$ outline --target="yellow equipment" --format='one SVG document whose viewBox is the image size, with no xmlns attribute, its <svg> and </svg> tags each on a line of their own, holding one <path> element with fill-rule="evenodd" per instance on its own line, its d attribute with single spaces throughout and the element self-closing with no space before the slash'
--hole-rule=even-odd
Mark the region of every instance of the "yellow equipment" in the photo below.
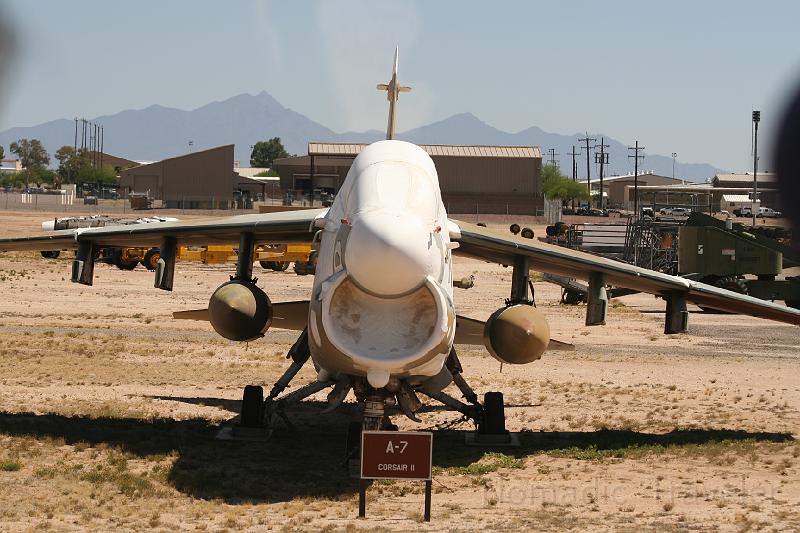
<svg viewBox="0 0 800 533">
<path fill-rule="evenodd" d="M 278 271 L 285 271 L 291 263 L 295 263 L 295 272 L 300 275 L 313 274 L 316 255 L 311 244 L 274 244 L 257 246 L 253 258 L 258 261 L 263 268 Z M 131 270 L 140 263 L 149 270 L 155 270 L 160 256 L 158 248 L 131 248 L 116 248 L 107 250 L 107 262 L 115 265 L 122 269 Z M 182 246 L 178 248 L 177 259 L 184 261 L 197 261 L 207 264 L 218 264 L 237 261 L 237 251 L 235 247 L 227 245 L 210 245 L 201 247 L 188 247 Z"/>
</svg>

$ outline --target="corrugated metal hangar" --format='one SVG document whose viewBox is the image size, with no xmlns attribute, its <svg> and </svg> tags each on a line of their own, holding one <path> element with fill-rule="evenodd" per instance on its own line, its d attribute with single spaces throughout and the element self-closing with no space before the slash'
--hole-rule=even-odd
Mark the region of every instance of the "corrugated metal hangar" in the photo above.
<svg viewBox="0 0 800 533">
<path fill-rule="evenodd" d="M 231 144 L 187 154 L 148 164 L 138 166 L 121 171 L 119 184 L 126 192 L 143 193 L 155 200 L 161 200 L 163 207 L 176 208 L 227 208 L 231 201 L 253 196 L 264 189 L 264 184 L 256 180 L 241 176 L 234 171 L 234 145 Z"/>
<path fill-rule="evenodd" d="M 541 211 L 543 204 L 541 193 L 541 172 L 542 164 L 540 148 L 533 146 L 418 145 L 432 157 L 437 169 L 443 200 L 449 213 L 485 213 L 536 214 Z M 296 196 L 307 195 L 316 190 L 337 193 L 354 159 L 367 144 L 329 143 L 311 142 L 308 146 L 308 155 L 275 160 L 274 169 L 279 175 L 282 191 L 294 191 Z"/>
</svg>

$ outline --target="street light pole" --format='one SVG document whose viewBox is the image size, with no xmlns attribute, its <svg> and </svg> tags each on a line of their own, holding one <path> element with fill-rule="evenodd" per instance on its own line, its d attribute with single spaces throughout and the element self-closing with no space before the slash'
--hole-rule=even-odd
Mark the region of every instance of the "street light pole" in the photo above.
<svg viewBox="0 0 800 533">
<path fill-rule="evenodd" d="M 674 180 L 675 176 L 675 162 L 677 155 L 677 153 L 673 151 L 671 155 L 673 160 L 672 165 L 672 177 Z"/>
<path fill-rule="evenodd" d="M 757 171 L 757 165 L 758 161 L 757 150 L 758 126 L 760 121 L 760 111 L 754 110 L 752 113 L 752 120 L 754 129 L 753 152 L 753 186 L 752 209 L 751 207 L 752 215 L 752 227 L 756 228 L 756 221 L 758 210 L 757 204 L 758 198 Z"/>
</svg>

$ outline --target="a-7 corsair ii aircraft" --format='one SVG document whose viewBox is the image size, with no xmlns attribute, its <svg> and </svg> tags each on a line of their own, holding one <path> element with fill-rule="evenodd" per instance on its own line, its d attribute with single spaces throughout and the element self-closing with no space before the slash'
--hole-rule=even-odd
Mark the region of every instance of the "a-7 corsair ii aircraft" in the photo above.
<svg viewBox="0 0 800 533">
<path fill-rule="evenodd" d="M 607 307 L 606 286 L 625 287 L 657 295 L 666 300 L 665 334 L 687 331 L 687 301 L 732 313 L 745 314 L 800 325 L 800 311 L 730 291 L 552 245 L 501 234 L 447 217 L 440 193 L 437 170 L 427 153 L 414 144 L 393 140 L 394 108 L 400 91 L 408 90 L 397 83 L 397 55 L 390 83 L 378 87 L 387 91 L 391 109 L 386 140 L 369 145 L 357 156 L 333 205 L 327 209 L 236 216 L 201 222 L 172 222 L 56 231 L 47 235 L 0 239 L 0 250 L 32 250 L 77 249 L 72 271 L 72 282 L 92 285 L 95 249 L 111 246 L 159 246 L 161 255 L 155 277 L 155 287 L 172 291 L 177 245 L 239 244 L 236 275 L 213 292 L 207 309 L 176 313 L 176 318 L 208 319 L 218 334 L 235 341 L 250 341 L 265 335 L 270 327 L 302 331 L 290 352 L 292 363 L 264 401 L 260 387 L 247 387 L 242 409 L 242 423 L 273 425 L 285 406 L 331 386 L 330 410 L 340 405 L 351 390 L 363 407 L 363 429 L 379 429 L 386 424 L 385 405 L 396 405 L 412 420 L 421 405 L 417 395 L 422 393 L 467 416 L 486 431 L 502 423 L 502 397 L 489 392 L 483 405 L 464 377 L 453 344 L 484 345 L 495 358 L 507 364 L 531 363 L 559 343 L 551 340 L 546 316 L 532 305 L 529 290 L 529 269 L 587 280 L 589 287 L 586 325 L 604 325 Z M 255 244 L 312 242 L 318 241 L 319 250 L 313 288 L 308 301 L 273 303 L 251 278 Z M 458 316 L 453 301 L 452 257 L 466 256 L 514 267 L 507 305 L 496 310 L 485 323 Z M 281 398 L 281 394 L 309 357 L 318 371 L 317 380 Z M 442 392 L 452 381 L 458 386 L 464 401 Z"/>
</svg>

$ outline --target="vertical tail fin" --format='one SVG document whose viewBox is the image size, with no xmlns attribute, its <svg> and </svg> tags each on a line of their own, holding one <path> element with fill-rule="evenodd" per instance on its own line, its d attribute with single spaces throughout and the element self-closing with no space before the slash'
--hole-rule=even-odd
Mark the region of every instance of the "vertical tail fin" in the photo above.
<svg viewBox="0 0 800 533">
<path fill-rule="evenodd" d="M 410 92 L 412 88 L 399 85 L 397 81 L 398 74 L 399 54 L 398 48 L 396 46 L 391 80 L 387 84 L 378 84 L 376 88 L 387 92 L 387 98 L 389 102 L 389 113 L 387 129 L 387 140 L 393 139 L 395 130 L 395 104 L 399 98 L 399 93 L 404 92 Z"/>
</svg>

